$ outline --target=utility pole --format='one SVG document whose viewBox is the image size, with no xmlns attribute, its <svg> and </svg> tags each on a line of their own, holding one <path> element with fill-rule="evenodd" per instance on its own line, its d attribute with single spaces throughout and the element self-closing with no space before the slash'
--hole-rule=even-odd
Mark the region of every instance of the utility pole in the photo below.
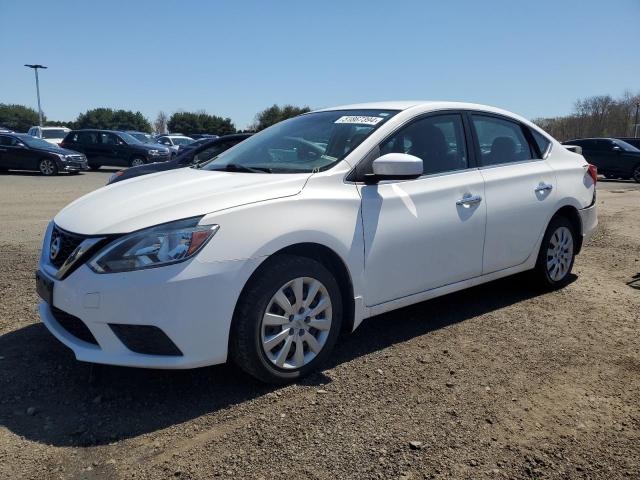
<svg viewBox="0 0 640 480">
<path fill-rule="evenodd" d="M 640 102 L 636 103 L 635 119 L 634 122 L 634 138 L 637 138 L 638 136 L 638 128 L 639 126 L 638 121 L 640 105 Z"/>
<path fill-rule="evenodd" d="M 38 109 L 39 119 L 39 124 L 42 128 L 43 124 L 43 116 L 41 106 L 39 87 L 38 69 L 47 69 L 48 67 L 42 65 L 36 64 L 26 64 L 23 66 L 34 69 L 35 73 L 36 86 L 37 94 Z"/>
</svg>

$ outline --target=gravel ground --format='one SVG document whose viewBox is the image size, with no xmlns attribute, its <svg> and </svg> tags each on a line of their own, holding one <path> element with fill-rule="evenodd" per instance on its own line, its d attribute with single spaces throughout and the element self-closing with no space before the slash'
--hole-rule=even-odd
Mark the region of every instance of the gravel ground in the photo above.
<svg viewBox="0 0 640 480">
<path fill-rule="evenodd" d="M 328 368 L 297 385 L 276 388 L 260 385 L 229 365 L 186 371 L 151 371 L 81 364 L 38 323 L 33 275 L 44 229 L 51 216 L 69 201 L 106 183 L 109 173 L 91 173 L 50 178 L 27 174 L 0 174 L 0 458 L 0 478 L 60 479 L 261 478 L 357 479 L 488 478 L 640 478 L 640 185 L 624 182 L 599 182 L 600 229 L 576 260 L 574 282 L 559 292 L 541 294 L 528 285 L 526 276 L 505 279 L 367 320 L 355 333 L 342 339 Z"/>
</svg>

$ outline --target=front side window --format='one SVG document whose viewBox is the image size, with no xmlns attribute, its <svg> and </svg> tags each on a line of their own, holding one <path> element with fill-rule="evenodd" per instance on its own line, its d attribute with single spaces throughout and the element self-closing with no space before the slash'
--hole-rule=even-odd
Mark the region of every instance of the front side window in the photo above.
<svg viewBox="0 0 640 480">
<path fill-rule="evenodd" d="M 481 162 L 482 166 L 495 165 L 530 160 L 536 158 L 525 136 L 523 129 L 519 123 L 491 116 L 478 115 L 474 114 L 472 117 L 473 124 L 476 131 L 480 148 Z"/>
<path fill-rule="evenodd" d="M 413 122 L 407 126 L 402 128 L 391 137 L 380 145 L 380 155 L 391 153 L 406 153 L 420 158 L 423 162 L 423 174 L 427 175 L 464 169 L 468 168 L 468 159 L 462 120 L 460 115 L 456 114 L 429 116 Z"/>
<path fill-rule="evenodd" d="M 243 172 L 288 173 L 308 173 L 327 170 L 335 165 L 344 158 L 363 141 L 397 112 L 393 110 L 361 109 L 363 110 L 343 110 L 316 112 L 302 115 L 280 122 L 245 140 L 235 147 L 221 154 L 216 161 L 205 165 L 204 170 L 229 170 Z"/>
<path fill-rule="evenodd" d="M 14 137 L 4 136 L 5 135 L 0 135 L 0 145 L 5 146 L 16 146 L 18 142 Z"/>
</svg>

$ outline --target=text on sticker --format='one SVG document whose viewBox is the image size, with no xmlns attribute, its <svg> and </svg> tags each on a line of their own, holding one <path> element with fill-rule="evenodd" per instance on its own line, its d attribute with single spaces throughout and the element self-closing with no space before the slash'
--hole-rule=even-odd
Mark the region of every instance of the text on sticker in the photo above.
<svg viewBox="0 0 640 480">
<path fill-rule="evenodd" d="M 368 116 L 342 116 L 333 123 L 340 124 L 352 124 L 371 125 L 375 125 L 384 119 L 380 117 Z"/>
</svg>

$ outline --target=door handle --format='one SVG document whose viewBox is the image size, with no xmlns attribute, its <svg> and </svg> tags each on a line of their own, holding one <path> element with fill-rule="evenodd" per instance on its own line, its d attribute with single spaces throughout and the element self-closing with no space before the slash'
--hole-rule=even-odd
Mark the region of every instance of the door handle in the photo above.
<svg viewBox="0 0 640 480">
<path fill-rule="evenodd" d="M 535 189 L 535 192 L 539 192 L 550 191 L 554 188 L 553 187 L 551 184 L 541 182 Z"/>
<path fill-rule="evenodd" d="M 457 206 L 462 206 L 466 208 L 470 206 L 478 204 L 482 201 L 482 196 L 478 195 L 465 194 L 462 199 L 461 199 L 455 202 Z"/>
</svg>

